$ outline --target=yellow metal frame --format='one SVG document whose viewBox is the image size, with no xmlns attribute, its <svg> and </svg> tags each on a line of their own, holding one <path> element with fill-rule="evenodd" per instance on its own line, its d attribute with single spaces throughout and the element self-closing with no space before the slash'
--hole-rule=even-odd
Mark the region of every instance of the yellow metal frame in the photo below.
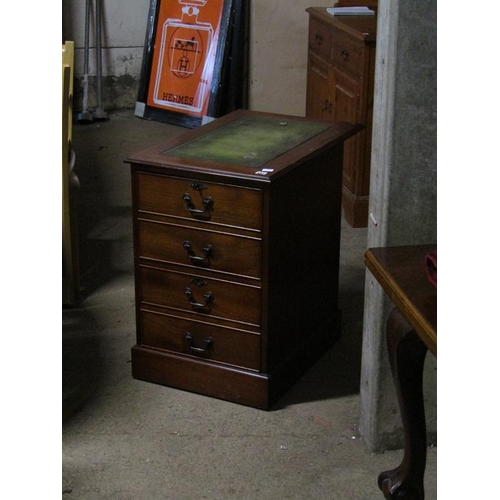
<svg viewBox="0 0 500 500">
<path fill-rule="evenodd" d="M 62 47 L 62 266 L 62 299 L 63 305 L 75 305 L 78 299 L 79 283 L 78 254 L 78 245 L 76 227 L 76 217 L 74 193 L 79 184 L 78 179 L 73 171 L 75 156 L 72 148 L 73 98 L 74 58 L 74 41 L 67 41 Z"/>
</svg>

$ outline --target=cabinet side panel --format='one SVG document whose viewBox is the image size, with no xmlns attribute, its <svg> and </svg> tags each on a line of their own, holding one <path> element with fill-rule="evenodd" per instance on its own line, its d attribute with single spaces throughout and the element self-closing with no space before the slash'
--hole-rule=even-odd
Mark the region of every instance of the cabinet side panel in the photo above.
<svg viewBox="0 0 500 500">
<path fill-rule="evenodd" d="M 342 143 L 307 161 L 273 183 L 270 190 L 268 294 L 267 313 L 267 358 L 269 374 L 275 372 L 295 358 L 304 356 L 318 347 L 318 339 L 330 325 L 338 322 L 338 275 L 342 180 Z M 333 342 L 338 333 L 334 327 L 327 334 Z M 326 350 L 329 344 L 322 341 L 320 349 Z"/>
<path fill-rule="evenodd" d="M 134 259 L 134 274 L 135 296 L 136 322 L 136 340 L 137 344 L 141 344 L 140 317 L 140 284 L 139 255 L 139 247 L 138 224 L 137 218 L 138 210 L 138 175 L 137 171 L 139 167 L 135 164 L 131 164 L 131 179 L 132 201 L 132 213 L 133 235 Z"/>
</svg>

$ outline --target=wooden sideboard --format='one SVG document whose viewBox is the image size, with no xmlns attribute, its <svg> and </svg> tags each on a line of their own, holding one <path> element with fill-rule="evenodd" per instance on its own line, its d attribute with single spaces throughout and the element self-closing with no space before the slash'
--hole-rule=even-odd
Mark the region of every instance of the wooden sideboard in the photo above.
<svg viewBox="0 0 500 500">
<path fill-rule="evenodd" d="M 134 241 L 135 255 L 137 343 L 132 349 L 132 375 L 137 378 L 267 410 L 339 336 L 338 275 L 341 206 L 342 158 L 344 141 L 360 130 L 360 126 L 246 111 L 242 109 L 128 158 L 132 171 Z"/>
<path fill-rule="evenodd" d="M 343 205 L 345 218 L 352 227 L 366 227 L 368 219 L 373 102 L 374 86 L 376 31 L 377 23 L 376 16 L 333 16 L 327 13 L 326 8 L 312 7 L 305 10 L 309 13 L 308 60 L 307 83 L 306 114 L 307 118 L 319 118 L 363 124 L 366 128 L 360 133 L 346 141 L 343 168 Z"/>
</svg>

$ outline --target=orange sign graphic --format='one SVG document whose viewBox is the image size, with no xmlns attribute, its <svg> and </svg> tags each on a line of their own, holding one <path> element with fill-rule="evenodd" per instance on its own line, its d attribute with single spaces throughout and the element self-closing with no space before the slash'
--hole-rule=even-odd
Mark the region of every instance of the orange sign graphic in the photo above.
<svg viewBox="0 0 500 500">
<path fill-rule="evenodd" d="M 151 80 L 148 92 L 147 105 L 200 117 L 206 115 L 209 99 L 221 22 L 224 0 L 178 0 L 178 3 L 173 0 L 161 2 L 158 19 L 151 73 Z"/>
</svg>

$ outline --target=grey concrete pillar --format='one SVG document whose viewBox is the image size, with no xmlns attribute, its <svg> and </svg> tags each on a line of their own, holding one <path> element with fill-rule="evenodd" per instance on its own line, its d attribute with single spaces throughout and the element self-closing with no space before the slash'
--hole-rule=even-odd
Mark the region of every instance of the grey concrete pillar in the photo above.
<svg viewBox="0 0 500 500">
<path fill-rule="evenodd" d="M 437 0 L 379 0 L 371 172 L 368 240 L 368 247 L 437 243 L 436 172 L 436 32 Z M 365 287 L 364 326 L 360 397 L 360 431 L 371 451 L 399 448 L 403 445 L 401 422 L 386 351 L 385 324 L 392 305 L 372 275 L 367 271 Z M 436 361 L 428 354 L 424 376 L 424 390 L 429 438 L 434 441 L 436 433 Z"/>
</svg>

